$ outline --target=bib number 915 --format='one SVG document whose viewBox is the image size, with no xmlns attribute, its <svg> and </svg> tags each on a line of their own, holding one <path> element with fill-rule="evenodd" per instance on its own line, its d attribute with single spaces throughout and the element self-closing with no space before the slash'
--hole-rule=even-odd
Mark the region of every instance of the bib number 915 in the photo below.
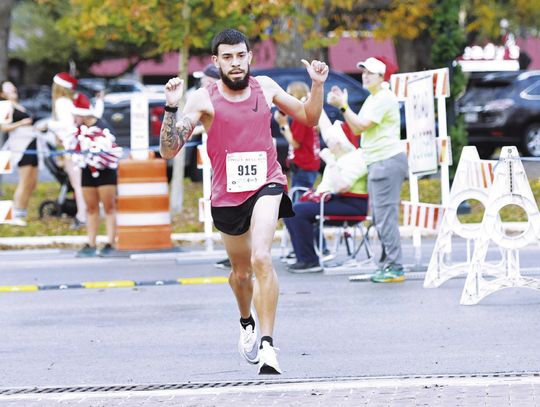
<svg viewBox="0 0 540 407">
<path fill-rule="evenodd" d="M 256 190 L 266 182 L 267 174 L 267 160 L 265 151 L 257 151 L 255 152 L 246 152 L 228 153 L 226 165 L 227 187 L 227 192 L 237 192 L 252 191 Z"/>
<path fill-rule="evenodd" d="M 238 168 L 238 175 L 241 176 L 252 176 L 257 175 L 257 166 L 255 165 L 239 165 Z"/>
</svg>

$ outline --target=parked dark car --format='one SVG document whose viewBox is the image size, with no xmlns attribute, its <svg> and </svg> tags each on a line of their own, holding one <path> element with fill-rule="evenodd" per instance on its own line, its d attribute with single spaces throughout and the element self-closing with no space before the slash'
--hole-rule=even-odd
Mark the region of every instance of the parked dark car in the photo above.
<svg viewBox="0 0 540 407">
<path fill-rule="evenodd" d="M 140 92 L 146 92 L 147 90 L 144 85 L 140 82 L 136 80 L 128 79 L 117 79 L 115 80 L 110 80 L 107 84 L 105 90 L 106 94 L 115 93 Z"/>
<path fill-rule="evenodd" d="M 362 86 L 362 84 L 346 74 L 336 71 L 330 70 L 328 78 L 324 86 L 324 109 L 332 122 L 338 119 L 344 121 L 341 112 L 336 108 L 326 103 L 326 96 L 332 86 L 337 86 L 341 88 L 347 88 L 349 97 L 349 106 L 354 112 L 358 112 L 362 104 L 370 93 Z M 311 86 L 311 80 L 305 68 L 300 67 L 298 68 L 284 68 L 252 69 L 252 76 L 262 75 L 269 76 L 279 84 L 285 90 L 291 82 L 298 81 L 302 81 Z M 272 119 L 272 134 L 276 141 L 278 153 L 278 159 L 283 168 L 285 168 L 285 162 L 288 150 L 288 143 L 281 134 L 278 124 Z"/>
<path fill-rule="evenodd" d="M 540 71 L 518 71 L 516 72 L 502 72 L 486 74 L 472 83 L 464 95 L 458 102 L 458 111 L 463 114 L 467 127 L 469 144 L 476 146 L 481 157 L 490 157 L 496 148 L 506 145 L 516 145 L 521 151 L 523 155 L 529 156 L 540 157 Z"/>
<path fill-rule="evenodd" d="M 29 86 L 19 86 L 19 97 L 20 103 L 24 106 L 35 121 L 50 117 L 52 108 L 52 103 L 51 86 L 41 85 Z"/>
</svg>

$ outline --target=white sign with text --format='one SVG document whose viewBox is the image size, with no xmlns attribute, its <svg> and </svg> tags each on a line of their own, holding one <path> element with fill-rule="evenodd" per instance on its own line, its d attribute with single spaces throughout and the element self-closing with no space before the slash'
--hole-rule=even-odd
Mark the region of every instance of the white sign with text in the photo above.
<svg viewBox="0 0 540 407">
<path fill-rule="evenodd" d="M 148 98 L 143 94 L 134 94 L 131 99 L 130 119 L 131 127 L 130 142 L 131 152 L 131 156 L 133 159 L 142 160 L 148 159 L 149 150 L 149 117 Z"/>
<path fill-rule="evenodd" d="M 431 75 L 411 80 L 407 85 L 407 97 L 405 101 L 405 110 L 407 139 L 409 143 L 409 163 L 410 171 L 415 175 L 424 175 L 436 173 L 438 170 L 438 162 L 437 145 L 435 129 L 434 99 L 433 92 L 433 79 Z"/>
</svg>

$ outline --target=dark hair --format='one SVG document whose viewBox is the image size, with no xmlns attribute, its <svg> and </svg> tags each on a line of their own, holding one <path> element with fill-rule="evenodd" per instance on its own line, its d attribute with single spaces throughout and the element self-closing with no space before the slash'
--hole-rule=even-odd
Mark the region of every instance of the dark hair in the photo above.
<svg viewBox="0 0 540 407">
<path fill-rule="evenodd" d="M 250 46 L 248 38 L 244 34 L 237 30 L 233 29 L 225 29 L 219 33 L 213 38 L 211 46 L 212 48 L 212 55 L 218 55 L 218 48 L 220 44 L 235 45 L 241 43 L 245 43 L 248 51 L 250 50 Z"/>
</svg>

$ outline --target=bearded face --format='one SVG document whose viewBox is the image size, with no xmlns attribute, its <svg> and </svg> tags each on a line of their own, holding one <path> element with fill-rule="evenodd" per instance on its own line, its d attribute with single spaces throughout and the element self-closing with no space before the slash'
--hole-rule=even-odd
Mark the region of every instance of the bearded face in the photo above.
<svg viewBox="0 0 540 407">
<path fill-rule="evenodd" d="M 231 76 L 226 75 L 220 67 L 219 71 L 221 79 L 226 86 L 232 90 L 242 90 L 248 87 L 249 82 L 250 70 L 249 65 L 246 72 L 239 70 L 233 71 Z"/>
<path fill-rule="evenodd" d="M 234 45 L 220 44 L 218 48 L 218 55 L 214 57 L 219 69 L 220 77 L 225 86 L 226 86 L 232 90 L 242 90 L 248 87 L 250 72 L 251 52 L 247 50 L 247 47 L 245 43 L 240 43 Z"/>
</svg>

